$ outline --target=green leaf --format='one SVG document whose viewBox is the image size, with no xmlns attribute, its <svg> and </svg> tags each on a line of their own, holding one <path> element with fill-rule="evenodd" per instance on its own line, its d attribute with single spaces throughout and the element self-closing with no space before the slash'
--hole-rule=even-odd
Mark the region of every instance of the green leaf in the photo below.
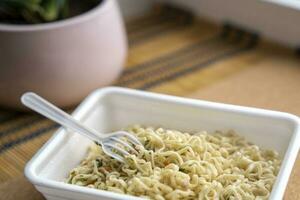
<svg viewBox="0 0 300 200">
<path fill-rule="evenodd" d="M 70 16 L 69 10 L 71 1 L 69 0 L 0 0 L 0 22 L 6 22 L 26 23 L 24 22 L 31 23 L 38 23 L 54 21 L 66 18 Z M 71 2 L 75 4 L 78 3 L 85 5 L 86 3 L 86 8 L 91 8 L 102 0 L 78 0 Z M 85 8 L 82 9 L 85 10 Z"/>
<path fill-rule="evenodd" d="M 43 6 L 40 12 L 41 17 L 46 21 L 52 21 L 57 19 L 59 14 L 59 11 L 57 5 L 58 7 L 56 0 L 50 0 L 46 1 L 43 1 L 42 7 Z"/>
</svg>

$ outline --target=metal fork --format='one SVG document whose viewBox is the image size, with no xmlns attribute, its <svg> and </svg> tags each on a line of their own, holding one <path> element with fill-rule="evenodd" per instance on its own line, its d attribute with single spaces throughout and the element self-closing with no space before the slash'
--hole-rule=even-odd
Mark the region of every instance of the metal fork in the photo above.
<svg viewBox="0 0 300 200">
<path fill-rule="evenodd" d="M 137 154 L 135 147 L 135 145 L 142 145 L 136 137 L 125 131 L 119 131 L 105 134 L 101 134 L 96 131 L 85 126 L 71 116 L 46 100 L 36 94 L 31 92 L 28 92 L 22 95 L 21 100 L 24 105 L 46 117 L 69 129 L 86 137 L 98 143 L 102 146 L 104 153 L 121 162 L 124 162 L 124 156 L 130 155 L 131 152 Z"/>
</svg>

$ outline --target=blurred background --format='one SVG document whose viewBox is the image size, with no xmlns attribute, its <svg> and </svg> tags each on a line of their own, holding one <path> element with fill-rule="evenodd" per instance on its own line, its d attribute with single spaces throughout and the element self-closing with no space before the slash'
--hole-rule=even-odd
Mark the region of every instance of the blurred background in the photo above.
<svg viewBox="0 0 300 200">
<path fill-rule="evenodd" d="M 8 0 L 2 0 L 0 4 L 0 161 L 0 199 L 43 199 L 23 177 L 23 166 L 49 138 L 59 126 L 36 114 L 25 112 L 19 101 L 20 95 L 26 91 L 34 91 L 60 106 L 71 112 L 80 101 L 96 88 L 112 85 L 212 101 L 277 110 L 300 115 L 300 0 L 268 0 L 262 1 L 240 0 L 117 0 L 92 1 L 88 4 L 72 1 L 59 4 L 54 1 L 40 1 L 35 5 L 13 4 Z M 299 155 L 285 195 L 285 199 L 300 199 L 300 160 Z"/>
</svg>

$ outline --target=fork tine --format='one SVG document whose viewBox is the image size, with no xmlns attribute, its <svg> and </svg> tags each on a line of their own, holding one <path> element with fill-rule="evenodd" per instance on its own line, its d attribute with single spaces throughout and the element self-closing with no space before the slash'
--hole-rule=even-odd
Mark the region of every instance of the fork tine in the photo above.
<svg viewBox="0 0 300 200">
<path fill-rule="evenodd" d="M 113 158 L 121 162 L 125 162 L 124 159 L 124 158 L 117 154 L 113 152 L 112 153 L 111 147 L 108 147 L 104 145 L 102 145 L 102 150 L 103 148 L 104 153 Z"/>
<path fill-rule="evenodd" d="M 122 144 L 122 145 L 126 147 L 130 150 L 137 154 L 139 153 L 135 150 L 137 149 L 135 149 L 130 145 L 126 142 L 116 137 L 111 137 L 110 139 Z"/>
<path fill-rule="evenodd" d="M 142 146 L 141 142 L 134 136 L 127 132 L 123 131 L 117 131 L 119 132 L 115 132 L 112 136 L 116 136 L 120 137 L 122 135 L 129 139 L 130 141 L 136 145 L 140 145 Z"/>
<path fill-rule="evenodd" d="M 111 147 L 111 149 L 116 149 L 117 150 L 124 155 L 130 155 L 130 153 L 129 153 L 123 149 L 119 147 L 116 145 L 109 143 L 103 143 L 104 147 L 105 146 Z"/>
</svg>

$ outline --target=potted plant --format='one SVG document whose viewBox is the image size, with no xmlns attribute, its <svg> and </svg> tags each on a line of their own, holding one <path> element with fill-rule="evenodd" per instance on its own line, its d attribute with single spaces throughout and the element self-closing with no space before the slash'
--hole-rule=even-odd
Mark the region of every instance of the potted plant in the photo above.
<svg viewBox="0 0 300 200">
<path fill-rule="evenodd" d="M 0 0 L 0 105 L 5 106 L 16 107 L 20 106 L 19 102 L 19 98 L 22 93 L 29 90 L 36 92 L 60 106 L 69 106 L 77 103 L 92 90 L 111 83 L 119 75 L 125 60 L 127 49 L 127 42 L 123 23 L 118 6 L 115 0 L 11 0 Z"/>
</svg>

